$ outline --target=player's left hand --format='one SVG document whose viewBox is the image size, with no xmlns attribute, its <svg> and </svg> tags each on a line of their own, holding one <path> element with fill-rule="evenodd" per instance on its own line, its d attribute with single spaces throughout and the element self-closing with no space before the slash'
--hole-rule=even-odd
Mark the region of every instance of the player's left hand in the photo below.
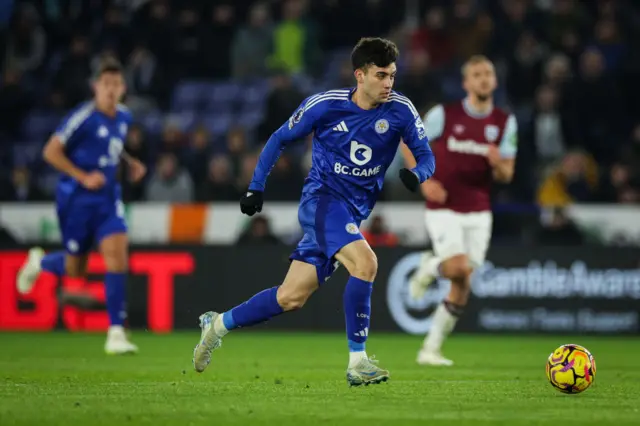
<svg viewBox="0 0 640 426">
<path fill-rule="evenodd" d="M 406 188 L 412 192 L 416 192 L 420 184 L 419 177 L 412 171 L 406 168 L 402 168 L 399 172 L 399 176 Z"/>
<path fill-rule="evenodd" d="M 147 170 L 146 166 L 141 162 L 133 158 L 129 163 L 129 177 L 130 181 L 136 183 L 140 181 L 146 174 Z"/>
<path fill-rule="evenodd" d="M 487 158 L 488 161 L 491 166 L 494 167 L 500 163 L 501 157 L 500 151 L 498 147 L 494 145 L 489 145 L 488 147 Z"/>
<path fill-rule="evenodd" d="M 241 197 L 240 203 L 241 211 L 245 215 L 251 216 L 262 211 L 263 201 L 263 194 L 261 191 L 249 190 Z"/>
</svg>

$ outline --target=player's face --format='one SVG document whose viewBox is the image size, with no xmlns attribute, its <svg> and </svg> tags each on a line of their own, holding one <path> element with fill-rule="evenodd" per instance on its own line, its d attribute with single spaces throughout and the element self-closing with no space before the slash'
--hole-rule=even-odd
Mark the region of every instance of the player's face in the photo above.
<svg viewBox="0 0 640 426">
<path fill-rule="evenodd" d="M 106 72 L 101 75 L 98 78 L 94 83 L 95 96 L 98 103 L 102 105 L 113 107 L 119 103 L 126 89 L 123 77 L 121 73 L 113 72 Z"/>
<path fill-rule="evenodd" d="M 469 94 L 475 96 L 480 100 L 486 100 L 490 98 L 497 86 L 497 81 L 494 66 L 488 62 L 480 62 L 478 63 L 472 64 L 467 67 L 463 82 L 464 88 Z"/>
<path fill-rule="evenodd" d="M 396 66 L 394 62 L 385 68 L 372 65 L 364 71 L 360 71 L 356 76 L 361 88 L 374 103 L 383 103 L 388 101 L 396 76 Z"/>
</svg>

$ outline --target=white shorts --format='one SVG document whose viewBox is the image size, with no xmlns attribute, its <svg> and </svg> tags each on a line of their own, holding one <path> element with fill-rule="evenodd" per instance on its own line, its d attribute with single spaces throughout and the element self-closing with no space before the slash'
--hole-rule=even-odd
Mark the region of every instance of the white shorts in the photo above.
<svg viewBox="0 0 640 426">
<path fill-rule="evenodd" d="M 445 209 L 432 210 L 428 209 L 425 214 L 426 229 L 432 242 L 434 253 L 443 260 L 465 253 L 468 257 L 472 267 L 477 268 L 483 264 L 490 241 L 492 230 L 492 213 L 488 211 L 465 213 L 460 213 Z"/>
</svg>

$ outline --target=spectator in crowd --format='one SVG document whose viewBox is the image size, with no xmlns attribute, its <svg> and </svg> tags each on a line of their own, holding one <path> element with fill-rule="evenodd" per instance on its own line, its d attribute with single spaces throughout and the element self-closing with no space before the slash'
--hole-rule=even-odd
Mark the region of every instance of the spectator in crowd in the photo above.
<svg viewBox="0 0 640 426">
<path fill-rule="evenodd" d="M 201 181 L 196 181 L 198 186 L 196 201 L 203 202 L 236 201 L 240 199 L 242 193 L 236 186 L 233 177 L 233 171 L 229 157 L 223 154 L 215 155 L 209 162 L 207 177 Z"/>
<path fill-rule="evenodd" d="M 601 18 L 596 24 L 593 45 L 603 56 L 605 64 L 605 69 L 609 71 L 616 71 L 619 67 L 626 53 L 626 45 L 624 44 L 620 30 L 615 20 L 611 18 Z"/>
<path fill-rule="evenodd" d="M 243 157 L 247 154 L 247 137 L 245 131 L 239 127 L 234 127 L 227 133 L 226 143 L 227 153 L 230 159 L 233 172 L 235 174 L 239 173 L 242 166 Z"/>
<path fill-rule="evenodd" d="M 157 59 L 161 68 L 167 69 L 171 64 L 174 51 L 170 47 L 172 44 L 174 23 L 171 12 L 170 6 L 168 0 L 156 0 L 148 3 L 147 7 L 143 7 L 140 12 L 135 18 L 133 27 L 137 33 L 136 38 L 147 45 L 149 49 Z"/>
<path fill-rule="evenodd" d="M 588 202 L 593 201 L 598 188 L 598 168 L 593 157 L 582 152 L 574 151 L 567 154 L 562 160 L 559 166 L 550 173 L 548 177 L 544 179 L 538 193 L 538 203 L 542 206 L 548 207 L 565 206 L 572 203 L 579 202 Z"/>
<path fill-rule="evenodd" d="M 190 135 L 190 145 L 186 155 L 187 159 L 186 163 L 187 165 L 193 181 L 198 185 L 205 180 L 209 167 L 209 159 L 211 155 L 211 137 L 207 129 L 202 126 L 198 126 Z"/>
<path fill-rule="evenodd" d="M 253 178 L 253 176 L 257 163 L 258 159 L 258 155 L 255 153 L 248 153 L 242 158 L 242 162 L 240 166 L 238 178 L 236 182 L 236 187 L 239 192 L 244 192 L 251 182 Z"/>
<path fill-rule="evenodd" d="M 617 162 L 611 168 L 609 173 L 604 175 L 603 181 L 601 185 L 600 195 L 597 200 L 601 202 L 626 204 L 631 203 L 638 203 L 640 200 L 639 186 L 637 180 L 633 175 L 632 170 L 628 164 L 623 162 Z"/>
<path fill-rule="evenodd" d="M 130 53 L 132 38 L 130 32 L 130 28 L 123 12 L 120 8 L 112 5 L 105 10 L 104 15 L 104 19 L 102 24 L 93 28 L 92 43 L 93 48 L 98 50 L 109 49 L 115 53 L 116 58 L 124 57 Z"/>
<path fill-rule="evenodd" d="M 283 153 L 280 157 L 273 169 L 269 177 L 269 185 L 274 187 L 264 194 L 267 200 L 288 201 L 295 201 L 300 199 L 303 184 L 305 176 L 303 175 L 298 163 L 293 161 L 290 155 Z"/>
<path fill-rule="evenodd" d="M 490 16 L 477 8 L 473 0 L 453 0 L 453 20 L 450 27 L 452 36 L 453 48 L 457 60 L 463 61 L 473 55 L 484 52 L 490 39 L 494 27 L 493 22 Z"/>
<path fill-rule="evenodd" d="M 59 88 L 64 91 L 67 102 L 67 107 L 71 108 L 90 97 L 90 92 L 88 82 L 91 75 L 91 61 L 89 40 L 85 36 L 77 35 L 72 39 L 67 52 L 58 70 L 54 79 L 54 86 Z"/>
<path fill-rule="evenodd" d="M 146 195 L 146 200 L 156 202 L 185 203 L 191 203 L 194 199 L 194 192 L 193 183 L 188 173 L 181 168 L 175 155 L 170 153 L 164 153 L 159 157 L 156 169 L 149 182 Z"/>
<path fill-rule="evenodd" d="M 275 70 L 271 80 L 271 91 L 268 96 L 266 102 L 266 115 L 258 130 L 258 136 L 261 141 L 266 141 L 275 130 L 288 120 L 291 115 L 304 99 L 304 96 L 299 89 L 295 87 L 291 78 L 284 70 Z"/>
<path fill-rule="evenodd" d="M 371 223 L 368 229 L 361 231 L 366 240 L 371 247 L 396 247 L 399 243 L 399 239 L 396 235 L 389 231 L 384 219 L 381 215 L 374 215 L 371 219 Z"/>
<path fill-rule="evenodd" d="M 549 85 L 562 95 L 564 89 L 572 75 L 572 67 L 570 59 L 566 55 L 559 53 L 551 55 L 547 60 L 544 66 L 543 82 Z"/>
<path fill-rule="evenodd" d="M 561 114 L 558 109 L 558 96 L 556 91 L 549 85 L 544 85 L 537 88 L 532 130 L 534 146 L 537 153 L 538 164 L 543 167 L 560 159 L 564 154 L 566 147 Z"/>
<path fill-rule="evenodd" d="M 273 26 L 270 20 L 270 13 L 267 4 L 262 2 L 257 2 L 251 9 L 248 23 L 240 28 L 235 35 L 231 49 L 232 58 L 233 76 L 238 79 L 257 78 L 265 75 L 267 71 L 267 60 L 272 49 L 273 37 Z"/>
<path fill-rule="evenodd" d="M 40 190 L 36 184 L 32 181 L 30 172 L 25 166 L 19 166 L 14 168 L 11 175 L 11 185 L 7 187 L 0 189 L 0 194 L 2 194 L 2 201 L 13 201 L 17 202 L 38 201 L 43 201 L 47 199 L 46 195 Z"/>
<path fill-rule="evenodd" d="M 555 0 L 552 4 L 547 25 L 547 37 L 550 41 L 552 47 L 556 49 L 561 49 L 563 38 L 567 31 L 579 34 L 584 34 L 588 33 L 589 19 L 587 12 L 581 3 L 574 0 Z"/>
<path fill-rule="evenodd" d="M 236 32 L 235 23 L 235 10 L 233 6 L 234 2 L 230 1 L 215 4 L 210 15 L 210 21 L 205 23 L 201 38 L 201 45 L 200 56 L 195 59 L 203 64 L 203 78 L 223 79 L 230 78 L 232 67 L 232 45 Z M 215 54 L 209 54 L 208 49 L 215 45 Z"/>
<path fill-rule="evenodd" d="M 585 51 L 580 58 L 580 74 L 570 85 L 564 97 L 570 108 L 566 113 L 571 139 L 577 141 L 602 164 L 610 164 L 614 159 L 620 148 L 617 144 L 625 135 L 620 133 L 624 123 L 620 120 L 624 115 L 621 109 L 621 96 L 613 76 L 605 74 L 605 65 L 603 55 L 597 50 L 592 48 Z"/>
<path fill-rule="evenodd" d="M 275 26 L 273 37 L 273 53 L 269 60 L 271 67 L 295 74 L 305 72 L 312 74 L 318 71 L 320 53 L 317 42 L 316 28 L 312 20 L 306 17 L 306 3 L 302 0 L 285 0 L 282 4 L 282 21 Z"/>
<path fill-rule="evenodd" d="M 418 52 L 423 51 L 427 53 L 432 67 L 438 69 L 448 64 L 452 58 L 453 51 L 451 37 L 446 25 L 445 10 L 441 7 L 432 7 L 427 12 L 423 21 L 417 30 L 415 30 L 411 36 L 411 42 L 410 46 L 412 52 Z"/>
<path fill-rule="evenodd" d="M 125 71 L 125 75 L 127 86 L 127 103 L 134 115 L 139 115 L 154 110 L 158 105 L 166 106 L 167 91 L 163 79 L 163 72 L 152 52 L 142 45 L 139 45 L 134 48 L 127 61 Z"/>
<path fill-rule="evenodd" d="M 508 65 L 509 69 L 509 74 L 506 82 L 511 101 L 517 105 L 525 104 L 534 97 L 534 93 L 541 80 L 541 72 L 546 54 L 545 49 L 531 32 L 523 32 L 517 40 L 513 54 L 510 56 Z"/>
<path fill-rule="evenodd" d="M 32 5 L 27 3 L 22 5 L 16 9 L 16 13 L 15 26 L 10 33 L 7 45 L 6 52 L 5 66 L 12 68 L 21 74 L 26 74 L 36 72 L 43 64 L 45 58 L 46 48 L 46 36 L 45 32 L 38 22 L 39 18 L 37 11 Z"/>
<path fill-rule="evenodd" d="M 261 245 L 272 246 L 281 245 L 282 243 L 275 234 L 271 228 L 269 219 L 264 215 L 254 216 L 250 221 L 249 225 L 239 237 L 236 244 L 241 245 L 259 246 Z"/>
<path fill-rule="evenodd" d="M 2 76 L 2 84 L 0 87 L 0 138 L 9 138 L 16 139 L 20 136 L 19 134 L 22 122 L 33 104 L 30 94 L 21 86 L 21 75 L 16 69 L 7 68 Z"/>
<path fill-rule="evenodd" d="M 178 11 L 177 26 L 172 35 L 172 51 L 171 71 L 174 78 L 181 79 L 190 77 L 195 78 L 205 78 L 206 72 L 204 64 L 206 60 L 205 49 L 200 27 L 200 16 L 195 8 L 187 6 Z M 217 58 L 224 60 L 215 55 L 213 55 Z"/>
<path fill-rule="evenodd" d="M 184 135 L 180 127 L 178 120 L 172 118 L 165 121 L 164 127 L 162 133 L 160 143 L 160 151 L 164 153 L 171 153 L 176 157 L 181 164 L 184 162 L 185 152 Z"/>
</svg>

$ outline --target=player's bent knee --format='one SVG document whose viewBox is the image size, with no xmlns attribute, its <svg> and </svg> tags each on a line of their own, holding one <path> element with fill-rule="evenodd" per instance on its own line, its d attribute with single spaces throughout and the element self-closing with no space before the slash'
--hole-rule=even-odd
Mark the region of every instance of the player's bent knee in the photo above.
<svg viewBox="0 0 640 426">
<path fill-rule="evenodd" d="M 457 255 L 445 261 L 443 267 L 443 274 L 445 277 L 457 282 L 466 282 L 472 271 L 467 257 L 466 255 Z"/>
<path fill-rule="evenodd" d="M 376 255 L 371 251 L 357 258 L 354 267 L 355 271 L 351 274 L 358 278 L 362 279 L 366 281 L 373 282 L 377 274 L 378 267 L 378 263 Z"/>
<path fill-rule="evenodd" d="M 107 271 L 111 272 L 124 273 L 128 272 L 128 260 L 126 255 L 106 253 L 103 255 L 106 266 Z"/>
<path fill-rule="evenodd" d="M 114 234 L 103 239 L 100 245 L 100 249 L 106 265 L 107 270 L 110 272 L 115 272 L 124 273 L 128 271 L 128 242 L 126 234 Z"/>
</svg>

